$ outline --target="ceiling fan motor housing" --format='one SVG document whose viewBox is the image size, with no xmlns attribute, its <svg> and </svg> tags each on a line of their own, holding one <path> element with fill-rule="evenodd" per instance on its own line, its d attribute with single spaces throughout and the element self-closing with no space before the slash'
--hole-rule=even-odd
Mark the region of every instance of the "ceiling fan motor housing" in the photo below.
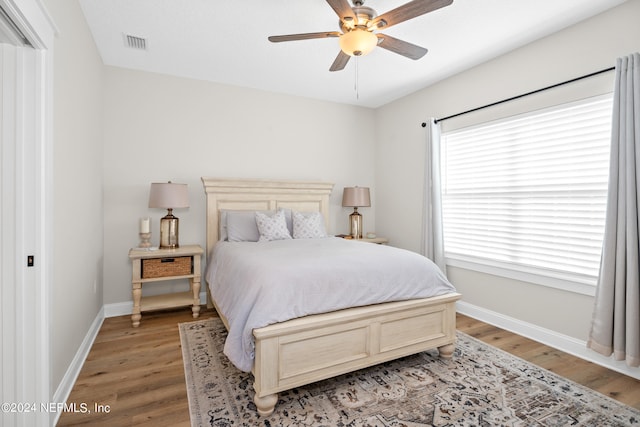
<svg viewBox="0 0 640 427">
<path fill-rule="evenodd" d="M 340 20 L 339 23 L 340 28 L 343 32 L 347 32 L 352 30 L 356 28 L 367 29 L 369 28 L 369 24 L 377 15 L 376 11 L 370 7 L 359 5 L 361 6 L 354 6 L 353 11 L 356 17 L 355 21 L 350 17 L 346 17 Z"/>
</svg>

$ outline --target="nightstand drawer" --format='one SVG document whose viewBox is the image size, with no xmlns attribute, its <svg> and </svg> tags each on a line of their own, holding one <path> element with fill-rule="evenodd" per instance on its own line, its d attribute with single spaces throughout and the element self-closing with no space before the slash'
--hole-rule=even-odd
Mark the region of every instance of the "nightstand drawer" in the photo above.
<svg viewBox="0 0 640 427">
<path fill-rule="evenodd" d="M 141 277 L 144 279 L 165 277 L 172 276 L 180 276 L 193 274 L 193 259 L 192 255 L 187 257 L 170 257 L 146 259 L 142 259 L 141 270 Z"/>
</svg>

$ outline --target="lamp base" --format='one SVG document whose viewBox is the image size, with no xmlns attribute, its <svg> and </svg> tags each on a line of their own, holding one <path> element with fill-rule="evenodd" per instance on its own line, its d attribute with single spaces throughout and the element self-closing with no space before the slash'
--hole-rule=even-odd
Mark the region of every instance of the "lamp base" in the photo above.
<svg viewBox="0 0 640 427">
<path fill-rule="evenodd" d="M 172 209 L 168 209 L 168 214 L 160 220 L 160 241 L 159 248 L 164 249 L 174 249 L 179 247 L 179 219 L 172 214 Z"/>
<path fill-rule="evenodd" d="M 362 226 L 363 222 L 362 219 L 362 215 L 357 211 L 357 207 L 354 207 L 354 212 L 349 216 L 350 226 L 350 232 L 351 236 L 355 239 L 360 239 L 363 237 Z"/>
</svg>

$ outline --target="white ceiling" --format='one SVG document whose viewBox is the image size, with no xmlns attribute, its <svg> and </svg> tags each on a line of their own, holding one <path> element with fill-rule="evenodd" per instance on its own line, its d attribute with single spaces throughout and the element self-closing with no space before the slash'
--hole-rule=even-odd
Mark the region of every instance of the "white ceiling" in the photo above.
<svg viewBox="0 0 640 427">
<path fill-rule="evenodd" d="M 380 48 L 357 60 L 351 59 L 343 71 L 335 72 L 328 71 L 339 50 L 338 39 L 333 38 L 277 43 L 268 42 L 267 37 L 272 35 L 339 30 L 337 16 L 324 0 L 79 0 L 104 63 L 109 65 L 185 77 L 306 97 L 375 108 L 471 67 L 620 4 L 626 0 L 455 0 L 452 5 L 399 24 L 383 31 L 391 36 L 428 48 L 430 52 L 420 60 L 414 61 Z M 404 4 L 407 0 L 368 0 L 365 4 L 381 14 Z M 146 51 L 127 47 L 126 34 L 146 39 Z"/>
</svg>

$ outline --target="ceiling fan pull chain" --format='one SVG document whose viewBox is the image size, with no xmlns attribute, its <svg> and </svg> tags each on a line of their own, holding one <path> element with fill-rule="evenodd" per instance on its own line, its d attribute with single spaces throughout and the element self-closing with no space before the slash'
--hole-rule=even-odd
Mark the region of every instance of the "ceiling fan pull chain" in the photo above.
<svg viewBox="0 0 640 427">
<path fill-rule="evenodd" d="M 354 66 L 355 72 L 355 78 L 354 89 L 356 93 L 356 100 L 359 100 L 359 83 L 358 85 L 359 69 L 358 65 L 359 63 L 359 58 L 357 57 L 355 57 L 355 68 Z"/>
</svg>

